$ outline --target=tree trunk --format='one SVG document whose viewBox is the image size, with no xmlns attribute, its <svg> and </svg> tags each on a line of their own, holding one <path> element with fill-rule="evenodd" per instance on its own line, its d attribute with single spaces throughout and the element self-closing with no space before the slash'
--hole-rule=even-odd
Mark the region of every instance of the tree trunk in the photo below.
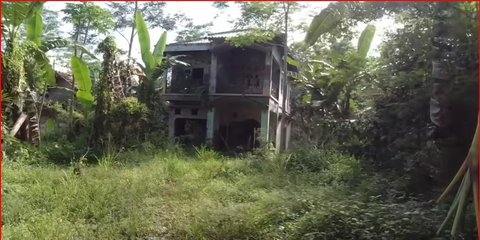
<svg viewBox="0 0 480 240">
<path fill-rule="evenodd" d="M 88 34 L 91 22 L 90 24 L 90 20 L 87 24 L 85 31 L 83 42 L 84 47 L 86 43 L 87 42 Z M 83 57 L 83 51 L 80 55 L 80 59 L 84 58 Z"/>
<path fill-rule="evenodd" d="M 128 56 L 127 63 L 130 63 L 131 52 L 132 48 L 133 40 L 135 33 L 135 15 L 138 9 L 138 1 L 135 1 L 135 6 L 133 14 L 134 14 L 134 20 L 132 24 L 131 31 L 130 39 L 129 43 Z"/>
<path fill-rule="evenodd" d="M 284 57 L 283 61 L 283 86 L 282 109 L 282 119 L 284 119 L 286 115 L 286 102 L 287 94 L 288 72 L 288 65 L 287 61 L 288 55 L 288 20 L 290 7 L 290 3 L 283 2 L 283 6 L 285 15 L 284 18 L 284 46 L 283 53 Z M 281 136 L 282 139 L 286 136 Z"/>
<path fill-rule="evenodd" d="M 450 124 L 449 113 L 447 103 L 447 93 L 449 85 L 453 77 L 451 73 L 453 72 L 451 68 L 452 64 L 451 53 L 452 50 L 450 28 L 448 24 L 451 12 L 453 8 L 453 3 L 445 2 L 439 2 L 436 7 L 438 15 L 436 24 L 433 27 L 433 32 L 432 45 L 433 49 L 432 66 L 432 79 L 433 83 L 432 88 L 432 95 L 430 101 L 430 118 L 433 123 L 441 129 L 446 127 Z"/>
<path fill-rule="evenodd" d="M 72 82 L 71 86 L 72 92 L 71 98 L 69 100 L 69 121 L 68 134 L 67 134 L 69 138 L 73 137 L 73 106 L 75 97 L 75 93 L 74 88 L 75 90 L 75 79 L 73 75 L 72 76 Z M 76 45 L 78 44 L 80 33 L 80 26 L 77 26 L 74 42 L 75 46 L 74 47 L 74 52 L 73 56 L 77 56 L 77 47 Z"/>
</svg>

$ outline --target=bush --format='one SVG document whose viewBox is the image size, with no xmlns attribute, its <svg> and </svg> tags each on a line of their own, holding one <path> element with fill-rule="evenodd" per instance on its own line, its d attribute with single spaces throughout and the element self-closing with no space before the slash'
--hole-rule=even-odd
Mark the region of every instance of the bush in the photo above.
<svg viewBox="0 0 480 240">
<path fill-rule="evenodd" d="M 323 184 L 346 182 L 347 183 L 352 183 L 360 177 L 360 162 L 352 156 L 346 155 L 333 150 L 325 150 L 301 148 L 293 151 L 291 159 L 288 163 L 288 168 L 297 171 L 305 171 L 322 173 L 320 178 Z"/>
<path fill-rule="evenodd" d="M 196 158 L 197 160 L 205 162 L 210 160 L 214 160 L 218 159 L 219 155 L 218 153 L 213 150 L 210 149 L 203 145 L 200 147 L 194 147 L 195 151 Z"/>
<path fill-rule="evenodd" d="M 424 239 L 431 239 L 435 236 L 435 232 L 445 213 L 444 209 L 432 206 L 432 204 L 412 200 L 399 204 L 378 201 L 373 196 L 370 201 L 364 202 L 353 200 L 327 201 L 322 203 L 310 212 L 294 223 L 290 225 L 292 231 L 294 232 L 293 239 L 336 239 L 349 240 L 384 239 L 406 240 L 415 239 L 419 240 Z"/>
<path fill-rule="evenodd" d="M 293 150 L 292 157 L 291 162 L 290 160 L 289 168 L 295 170 L 301 170 L 317 172 L 322 171 L 327 167 L 328 162 L 325 158 L 327 154 L 325 152 L 315 148 L 299 148 Z"/>
<path fill-rule="evenodd" d="M 142 137 L 145 137 L 146 132 L 146 124 L 148 115 L 148 111 L 147 107 L 143 104 L 138 102 L 136 98 L 131 97 L 123 99 L 120 103 L 114 105 L 109 113 L 109 117 L 111 125 L 111 130 L 112 140 L 116 143 L 122 146 L 131 146 L 139 143 Z"/>
<path fill-rule="evenodd" d="M 28 165 L 35 164 L 45 164 L 48 160 L 48 156 L 41 151 L 36 147 L 28 143 L 24 143 L 20 141 L 15 138 L 8 135 L 5 135 L 2 140 L 2 160 L 5 162 L 15 162 Z"/>
</svg>

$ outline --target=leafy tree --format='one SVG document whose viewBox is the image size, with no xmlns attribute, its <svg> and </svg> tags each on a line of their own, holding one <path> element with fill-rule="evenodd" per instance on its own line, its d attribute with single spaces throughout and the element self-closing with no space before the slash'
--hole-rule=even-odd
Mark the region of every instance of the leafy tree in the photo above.
<svg viewBox="0 0 480 240">
<path fill-rule="evenodd" d="M 59 16 L 58 12 L 46 9 L 43 9 L 42 13 L 42 17 L 44 25 L 43 32 L 43 36 L 44 40 L 48 40 L 63 35 L 63 30 L 60 28 L 61 24 L 60 19 L 59 21 Z"/>
<path fill-rule="evenodd" d="M 241 12 L 241 16 L 235 23 L 235 28 L 251 28 L 270 29 L 277 30 L 281 29 L 283 19 L 279 16 L 280 12 L 280 4 L 273 2 L 239 2 Z"/>
<path fill-rule="evenodd" d="M 192 22 L 190 21 L 185 25 L 184 29 L 179 31 L 177 36 L 175 40 L 178 41 L 188 41 L 197 40 L 201 38 L 206 36 L 213 24 L 212 22 L 198 25 L 196 25 Z"/>
<path fill-rule="evenodd" d="M 266 43 L 272 40 L 279 33 L 284 34 L 285 41 L 288 42 L 288 32 L 293 28 L 291 16 L 295 11 L 299 9 L 300 5 L 294 2 L 275 2 L 271 3 L 259 2 L 236 2 L 240 6 L 241 16 L 234 21 L 235 28 L 245 30 L 249 30 L 239 36 L 232 37 L 225 39 L 232 45 L 238 47 L 246 46 L 258 43 Z"/>
<path fill-rule="evenodd" d="M 467 108 L 474 113 L 476 108 L 472 96 L 477 96 L 475 83 L 477 74 L 475 69 L 477 54 L 477 45 L 472 43 L 477 41 L 476 16 L 477 6 L 473 3 L 451 3 L 445 4 L 415 3 L 333 3 L 317 15 L 310 26 L 306 39 L 308 44 L 312 45 L 319 38 L 327 39 L 339 35 L 343 28 L 347 28 L 356 22 L 376 19 L 386 14 L 394 13 L 398 20 L 404 23 L 404 29 L 398 30 L 384 46 L 380 60 L 374 73 L 376 75 L 375 84 L 380 89 L 380 96 L 375 100 L 374 108 L 376 112 L 371 129 L 375 133 L 373 138 L 375 143 L 373 148 L 382 149 L 377 146 L 389 146 L 383 154 L 390 151 L 390 155 L 375 155 L 376 160 L 390 162 L 391 166 L 398 166 L 400 162 L 404 163 L 403 170 L 419 181 L 419 175 L 435 175 L 424 172 L 431 172 L 425 164 L 438 167 L 439 162 L 429 161 L 434 153 L 429 152 L 427 142 L 436 136 L 439 143 L 447 137 L 455 139 L 460 146 L 470 146 L 468 142 L 472 135 L 476 114 L 467 114 Z M 475 189 L 478 181 L 469 178 L 467 169 L 477 168 L 476 151 L 473 146 L 459 172 L 445 192 L 451 191 L 452 187 L 463 175 L 464 179 L 445 221 L 439 231 L 444 227 L 448 220 L 456 212 L 451 235 L 456 236 L 459 232 L 459 224 L 462 217 L 469 189 L 474 185 Z M 430 121 L 425 117 L 430 107 L 432 122 L 440 127 L 440 131 L 427 133 Z M 438 146 L 443 154 L 438 156 L 446 156 L 453 146 L 445 144 Z M 465 116 L 461 123 L 452 119 L 453 114 Z M 429 90 L 433 85 L 434 91 L 433 97 L 429 102 L 430 95 Z M 432 155 L 423 161 L 420 156 L 426 154 Z M 474 198 L 477 202 L 478 196 L 474 191 Z M 476 135 L 471 146 L 475 145 Z M 425 177 L 421 181 L 429 181 Z M 469 122 L 466 126 L 463 121 Z"/>
<path fill-rule="evenodd" d="M 90 72 L 86 65 L 84 65 L 82 60 L 84 52 L 78 53 L 78 44 L 87 45 L 91 45 L 96 43 L 97 33 L 102 34 L 108 32 L 113 26 L 113 19 L 111 14 L 105 10 L 91 2 L 86 2 L 82 3 L 67 3 L 63 11 L 65 15 L 63 19 L 64 21 L 72 23 L 74 28 L 70 35 L 74 42 L 73 56 L 71 62 L 73 74 L 72 88 L 73 90 L 78 77 L 80 77 L 79 84 L 83 86 L 81 90 L 77 92 L 77 96 L 87 112 L 93 101 L 93 97 L 90 92 L 91 86 L 91 81 L 90 76 L 86 76 L 86 74 L 90 74 Z M 73 104 L 75 96 L 72 95 L 70 103 L 70 136 L 73 136 Z"/>
<path fill-rule="evenodd" d="M 214 2 L 213 1 L 212 6 L 220 10 L 222 10 L 228 8 L 229 8 L 229 3 L 227 2 Z"/>
<path fill-rule="evenodd" d="M 38 127 L 45 97 L 46 88 L 55 84 L 54 72 L 45 53 L 50 49 L 42 45 L 43 22 L 41 17 L 42 13 L 43 3 L 2 3 L 3 10 L 2 17 L 4 21 L 7 34 L 6 39 L 6 46 L 2 67 L 3 80 L 2 88 L 13 100 L 4 109 L 8 109 L 11 120 L 16 120 L 20 113 L 25 111 L 30 115 L 28 121 L 33 122 L 32 126 L 35 130 L 39 142 L 40 138 Z M 25 30 L 25 40 L 21 41 L 19 28 L 24 24 Z M 41 98 L 37 95 L 37 91 L 44 91 Z"/>
<path fill-rule="evenodd" d="M 140 2 L 136 1 L 134 2 L 126 2 L 122 3 L 118 2 L 113 2 L 108 5 L 113 10 L 112 15 L 116 18 L 116 22 L 114 28 L 127 42 L 129 46 L 128 49 L 128 57 L 130 59 L 133 40 L 137 32 L 135 28 L 135 13 L 140 12 L 144 17 L 144 21 L 149 28 L 160 28 L 169 31 L 175 29 L 178 23 L 183 21 L 185 17 L 184 14 L 178 13 L 171 15 L 166 14 L 164 10 L 166 2 Z M 128 28 L 131 28 L 130 36 L 124 36 L 121 31 Z"/>
<path fill-rule="evenodd" d="M 97 40 L 97 34 L 103 34 L 108 32 L 112 28 L 114 23 L 112 16 L 109 12 L 94 4 L 94 3 L 85 2 L 83 3 L 67 3 L 65 7 L 66 8 L 62 10 L 66 16 L 62 19 L 65 21 L 73 24 L 74 29 L 70 34 L 75 43 L 81 43 L 84 45 L 88 45 L 95 44 Z M 76 47 L 74 51 L 74 56 L 77 56 L 77 52 Z M 79 57 L 82 58 L 83 54 L 82 52 Z"/>
<path fill-rule="evenodd" d="M 97 84 L 96 94 L 95 115 L 93 126 L 93 139 L 92 143 L 96 144 L 105 144 L 106 135 L 110 130 L 109 122 L 107 120 L 107 116 L 112 107 L 113 101 L 112 90 L 114 82 L 113 78 L 115 77 L 115 61 L 118 50 L 112 37 L 108 37 L 99 44 L 97 51 L 103 53 L 102 71 L 99 82 Z"/>
</svg>

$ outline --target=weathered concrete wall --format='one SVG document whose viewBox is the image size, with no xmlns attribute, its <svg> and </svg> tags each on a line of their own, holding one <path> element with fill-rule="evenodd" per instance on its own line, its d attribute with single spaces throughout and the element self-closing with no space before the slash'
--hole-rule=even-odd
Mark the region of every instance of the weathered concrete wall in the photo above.
<svg viewBox="0 0 480 240">
<path fill-rule="evenodd" d="M 178 60 L 185 62 L 189 64 L 189 66 L 178 65 L 171 68 L 171 78 L 167 80 L 167 93 L 200 93 L 204 88 L 207 92 L 208 88 L 210 69 L 210 60 L 211 62 L 210 52 L 206 51 L 200 52 L 182 52 L 174 54 L 176 55 L 187 55 L 184 57 L 179 57 Z M 203 73 L 201 78 L 195 78 L 194 75 L 195 69 L 202 69 Z"/>
<path fill-rule="evenodd" d="M 169 130 L 169 137 L 174 137 L 175 135 L 175 121 L 182 118 L 185 119 L 207 119 L 207 113 L 208 109 L 204 107 L 197 107 L 193 106 L 191 107 L 171 107 L 169 111 L 169 124 L 168 122 Z M 196 113 L 195 115 L 195 111 L 197 111 Z"/>
<path fill-rule="evenodd" d="M 217 58 L 217 80 L 216 93 L 253 93 L 262 94 L 263 90 L 265 75 L 265 62 L 266 54 L 260 50 L 250 49 L 228 48 L 230 49 L 223 50 L 216 52 Z"/>
</svg>

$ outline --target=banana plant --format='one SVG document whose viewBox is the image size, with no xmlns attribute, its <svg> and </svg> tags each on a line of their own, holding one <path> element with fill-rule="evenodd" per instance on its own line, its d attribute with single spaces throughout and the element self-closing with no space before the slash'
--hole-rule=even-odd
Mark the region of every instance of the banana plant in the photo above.
<svg viewBox="0 0 480 240">
<path fill-rule="evenodd" d="M 42 29 L 41 17 L 39 20 L 39 18 L 42 9 L 43 3 L 13 2 L 2 2 L 2 32 L 6 42 L 6 47 L 2 54 L 4 57 L 2 63 L 6 78 L 3 83 L 4 89 L 21 98 L 21 96 L 26 89 L 26 70 L 23 63 L 28 55 L 29 51 L 25 48 L 32 45 L 28 41 L 32 41 L 39 44 L 38 40 L 36 37 Z M 24 24 L 28 34 L 27 37 L 27 41 L 21 42 L 19 40 L 19 30 L 22 24 Z M 16 102 L 22 102 L 21 100 Z"/>
<path fill-rule="evenodd" d="M 430 100 L 430 119 L 439 129 L 444 128 L 451 124 L 451 112 L 448 107 L 448 89 L 454 76 L 452 73 L 450 63 L 456 59 L 452 56 L 453 50 L 450 44 L 456 37 L 453 29 L 444 27 L 449 26 L 453 23 L 452 16 L 456 7 L 458 7 L 457 3 L 442 2 L 434 4 L 436 15 L 432 31 L 431 43 L 433 48 L 432 60 L 432 70 L 431 74 L 432 82 L 432 94 Z M 469 194 L 473 191 L 473 198 L 477 224 L 477 231 L 480 231 L 480 225 L 478 205 L 478 121 L 477 127 L 468 153 L 464 162 L 453 179 L 438 199 L 437 202 L 444 200 L 447 195 L 453 191 L 455 185 L 461 182 L 456 194 L 445 219 L 438 229 L 437 234 L 440 234 L 446 226 L 449 220 L 453 218 L 453 221 L 450 233 L 453 238 L 456 238 L 459 233 L 461 224 L 463 220 L 470 198 Z"/>
<path fill-rule="evenodd" d="M 151 96 L 155 89 L 155 85 L 160 79 L 165 69 L 165 68 L 162 64 L 164 59 L 163 54 L 166 47 L 166 43 L 167 33 L 163 32 L 160 38 L 157 42 L 152 53 L 150 50 L 150 38 L 148 30 L 142 16 L 139 12 L 136 12 L 135 17 L 135 23 L 138 34 L 139 43 L 140 47 L 142 60 L 144 65 L 140 65 L 145 74 L 147 78 L 147 81 L 143 83 L 140 99 L 143 102 L 148 106 L 151 105 Z"/>
<path fill-rule="evenodd" d="M 307 64 L 308 68 L 304 72 L 304 82 L 308 82 L 313 85 L 312 92 L 312 96 L 309 98 L 315 106 L 319 106 L 329 108 L 333 106 L 335 111 L 338 111 L 340 115 L 348 118 L 350 114 L 350 107 L 351 93 L 355 88 L 359 79 L 365 78 L 365 74 L 362 70 L 364 67 L 367 54 L 369 52 L 375 33 L 375 25 L 367 25 L 361 34 L 358 40 L 356 53 L 348 52 L 343 55 L 337 63 L 330 63 L 323 61 L 315 60 L 311 61 Z M 317 39 L 329 29 L 329 26 L 324 26 L 320 25 L 315 25 L 318 29 L 313 36 Z M 341 93 L 344 99 L 341 102 L 340 97 Z M 332 23 L 325 20 L 327 25 Z M 306 42 L 307 46 L 310 43 Z"/>
<path fill-rule="evenodd" d="M 34 13 L 41 13 L 41 9 L 44 3 L 41 2 L 2 2 L 2 31 L 5 33 L 7 42 L 7 50 L 13 44 L 18 37 L 19 30 L 21 25 L 25 23 L 26 19 L 34 15 L 38 18 L 38 14 Z M 29 27 L 27 25 L 27 32 Z"/>
</svg>

